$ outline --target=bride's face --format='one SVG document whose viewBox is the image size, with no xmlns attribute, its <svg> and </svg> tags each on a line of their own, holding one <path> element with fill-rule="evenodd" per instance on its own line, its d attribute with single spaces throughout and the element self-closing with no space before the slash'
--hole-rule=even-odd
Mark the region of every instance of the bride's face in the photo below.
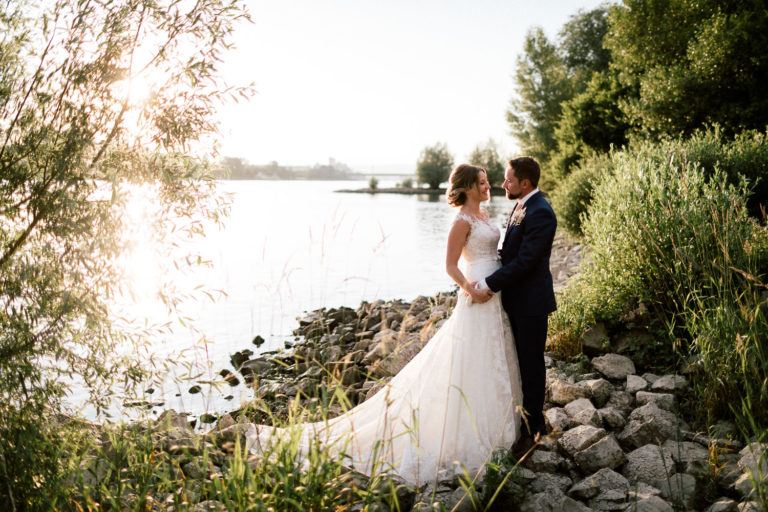
<svg viewBox="0 0 768 512">
<path fill-rule="evenodd" d="M 485 201 L 490 199 L 490 191 L 491 187 L 488 181 L 487 176 L 485 172 L 480 172 L 478 175 L 478 182 L 474 188 L 473 193 L 478 201 Z"/>
</svg>

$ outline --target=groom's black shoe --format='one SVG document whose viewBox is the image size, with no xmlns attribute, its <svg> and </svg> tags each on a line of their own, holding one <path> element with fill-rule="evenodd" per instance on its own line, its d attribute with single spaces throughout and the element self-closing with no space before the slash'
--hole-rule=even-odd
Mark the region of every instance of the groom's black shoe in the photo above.
<svg viewBox="0 0 768 512">
<path fill-rule="evenodd" d="M 537 444 L 538 438 L 538 433 L 536 438 L 525 436 L 521 437 L 512 447 L 511 451 L 513 456 L 518 462 L 522 462 L 529 454 L 533 452 Z"/>
</svg>

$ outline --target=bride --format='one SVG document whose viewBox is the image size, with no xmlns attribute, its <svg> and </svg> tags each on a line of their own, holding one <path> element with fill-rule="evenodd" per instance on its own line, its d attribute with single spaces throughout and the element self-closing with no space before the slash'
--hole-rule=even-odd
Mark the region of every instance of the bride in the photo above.
<svg viewBox="0 0 768 512">
<path fill-rule="evenodd" d="M 494 449 L 510 447 L 519 436 L 522 395 L 518 363 L 508 319 L 502 308 L 499 293 L 483 304 L 472 302 L 472 282 L 480 280 L 500 267 L 497 250 L 500 232 L 479 203 L 490 199 L 490 186 L 485 171 L 479 167 L 463 164 L 454 169 L 449 177 L 448 204 L 460 208 L 448 235 L 445 270 L 465 293 L 459 293 L 454 312 L 417 355 L 374 396 L 338 417 L 321 422 L 300 424 L 298 436 L 302 452 L 306 454 L 311 443 L 318 443 L 362 473 L 370 474 L 375 471 L 395 472 L 410 484 L 417 486 L 464 471 L 474 474 L 481 471 Z M 296 435 L 295 428 L 290 431 L 261 425 L 251 425 L 246 435 L 248 449 L 255 453 L 262 452 L 274 437 Z"/>
</svg>

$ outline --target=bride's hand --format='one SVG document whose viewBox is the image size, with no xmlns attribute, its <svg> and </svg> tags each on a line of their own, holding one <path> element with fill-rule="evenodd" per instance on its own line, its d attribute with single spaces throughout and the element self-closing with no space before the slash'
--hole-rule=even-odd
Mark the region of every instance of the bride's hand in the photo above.
<svg viewBox="0 0 768 512">
<path fill-rule="evenodd" d="M 480 290 L 476 290 L 473 286 L 468 292 L 472 299 L 473 303 L 477 303 L 481 304 L 486 302 L 490 300 L 493 296 L 494 292 L 489 289 Z"/>
</svg>

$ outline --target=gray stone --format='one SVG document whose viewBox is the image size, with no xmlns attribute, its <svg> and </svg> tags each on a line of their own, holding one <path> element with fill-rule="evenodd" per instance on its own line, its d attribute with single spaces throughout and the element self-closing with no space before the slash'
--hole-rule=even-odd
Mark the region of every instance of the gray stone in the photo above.
<svg viewBox="0 0 768 512">
<path fill-rule="evenodd" d="M 569 428 L 570 424 L 570 419 L 564 409 L 559 407 L 554 407 L 545 411 L 544 414 L 547 421 L 548 421 L 552 431 L 563 431 Z"/>
<path fill-rule="evenodd" d="M 626 509 L 633 512 L 673 512 L 674 510 L 672 506 L 661 498 L 659 496 L 639 496 L 636 502 L 631 505 L 632 506 Z"/>
<path fill-rule="evenodd" d="M 670 392 L 675 393 L 684 390 L 687 386 L 688 383 L 685 377 L 678 375 L 666 375 L 659 378 L 652 384 L 651 389 L 652 391 L 661 392 Z"/>
<path fill-rule="evenodd" d="M 668 440 L 661 445 L 663 450 L 671 454 L 677 466 L 678 471 L 703 476 L 702 470 L 706 470 L 709 458 L 709 451 L 697 443 L 689 442 L 680 442 L 672 440 Z"/>
<path fill-rule="evenodd" d="M 643 391 L 647 389 L 649 384 L 645 379 L 636 375 L 628 375 L 626 385 L 626 391 L 633 394 L 639 391 Z"/>
<path fill-rule="evenodd" d="M 748 499 L 752 496 L 754 492 L 754 488 L 752 483 L 752 479 L 748 473 L 742 473 L 740 477 L 737 479 L 733 485 L 733 489 L 744 499 Z"/>
<path fill-rule="evenodd" d="M 608 468 L 613 469 L 623 464 L 626 460 L 624 453 L 614 437 L 609 434 L 590 446 L 578 452 L 574 455 L 574 459 L 578 466 L 586 473 L 590 473 L 603 468 Z"/>
<path fill-rule="evenodd" d="M 590 512 L 590 509 L 586 505 L 569 497 L 565 497 L 561 502 L 559 512 Z"/>
<path fill-rule="evenodd" d="M 548 472 L 544 472 L 540 473 L 536 473 L 536 477 L 530 484 L 528 488 L 529 492 L 536 493 L 542 492 L 553 489 L 557 489 L 561 492 L 565 492 L 572 484 L 572 480 L 568 477 L 563 475 L 555 474 Z"/>
<path fill-rule="evenodd" d="M 582 398 L 573 401 L 566 405 L 564 409 L 570 418 L 570 422 L 571 426 L 586 425 L 591 425 L 597 427 L 602 427 L 602 422 L 594 406 L 590 400 L 586 398 Z"/>
<path fill-rule="evenodd" d="M 556 489 L 551 489 L 546 491 L 528 495 L 520 508 L 520 512 L 559 512 L 561 505 L 566 497 L 562 492 Z"/>
<path fill-rule="evenodd" d="M 625 449 L 634 449 L 639 448 L 647 444 L 654 444 L 662 442 L 665 438 L 661 436 L 651 421 L 633 420 L 628 423 L 618 435 L 617 439 Z"/>
<path fill-rule="evenodd" d="M 606 352 L 605 351 L 604 342 L 609 341 L 606 326 L 602 323 L 598 323 L 590 328 L 584 333 L 582 340 L 582 348 L 584 353 L 588 355 L 592 355 Z"/>
<path fill-rule="evenodd" d="M 596 496 L 589 501 L 589 506 L 591 510 L 604 511 L 617 511 L 624 510 L 626 499 L 625 492 L 619 489 L 603 490 Z"/>
<path fill-rule="evenodd" d="M 575 453 L 583 450 L 596 442 L 605 436 L 608 433 L 603 429 L 587 425 L 581 425 L 566 432 L 559 438 L 558 443 L 562 450 L 563 450 L 572 457 Z"/>
<path fill-rule="evenodd" d="M 598 414 L 599 414 L 604 427 L 616 430 L 623 428 L 626 424 L 626 420 L 622 414 L 616 409 L 612 407 L 606 407 L 597 410 Z"/>
<path fill-rule="evenodd" d="M 737 512 L 762 512 L 764 510 L 758 502 L 754 501 L 747 501 L 749 502 L 744 502 L 737 505 Z"/>
<path fill-rule="evenodd" d="M 605 405 L 605 407 L 611 407 L 621 412 L 626 417 L 632 410 L 634 403 L 634 396 L 628 392 L 622 391 L 615 391 L 611 393 L 608 401 Z"/>
<path fill-rule="evenodd" d="M 602 491 L 617 489 L 624 491 L 629 490 L 629 482 L 625 477 L 611 469 L 604 468 L 577 483 L 566 492 L 569 496 L 580 499 L 589 499 L 595 497 Z"/>
<path fill-rule="evenodd" d="M 625 477 L 629 480 L 630 484 L 640 481 L 648 484 L 657 488 L 661 488 L 662 483 L 666 481 L 668 475 L 674 474 L 675 470 L 674 461 L 671 454 L 661 451 L 660 447 L 653 444 L 649 444 L 634 450 L 627 455 L 627 462 L 622 472 Z"/>
<path fill-rule="evenodd" d="M 661 496 L 662 492 L 661 490 L 644 482 L 638 481 L 634 485 L 632 489 L 628 492 L 628 496 L 632 495 L 637 497 L 644 496 Z"/>
<path fill-rule="evenodd" d="M 555 379 L 551 381 L 549 388 L 550 396 L 550 401 L 558 405 L 564 405 L 580 398 L 589 398 L 589 392 L 586 388 L 573 384 L 568 383 L 560 379 Z"/>
<path fill-rule="evenodd" d="M 739 453 L 740 457 L 738 464 L 739 468 L 744 472 L 750 471 L 755 479 L 768 476 L 768 443 L 755 443 L 747 444 Z"/>
<path fill-rule="evenodd" d="M 451 492 L 447 497 L 444 502 L 446 509 L 457 512 L 473 512 L 475 509 L 470 498 L 467 495 L 465 490 L 461 487 L 459 487 Z"/>
<path fill-rule="evenodd" d="M 676 400 L 674 394 L 664 393 L 658 393 L 643 391 L 638 391 L 635 396 L 637 405 L 642 406 L 652 402 L 660 408 L 670 411 L 676 410 Z"/>
<path fill-rule="evenodd" d="M 523 463 L 524 467 L 538 473 L 555 473 L 563 467 L 565 461 L 562 456 L 555 452 L 553 452 L 537 449 L 528 456 Z"/>
<path fill-rule="evenodd" d="M 707 508 L 704 512 L 737 512 L 737 503 L 733 500 L 729 498 L 725 497 L 719 498 Z"/>
<path fill-rule="evenodd" d="M 603 426 L 601 417 L 595 408 L 582 410 L 570 417 L 570 423 L 572 427 L 580 425 L 590 425 L 595 427 L 602 428 Z"/>
<path fill-rule="evenodd" d="M 594 367 L 609 379 L 624 380 L 626 376 L 635 373 L 635 366 L 631 359 L 625 356 L 611 353 L 600 357 L 596 357 L 591 361 Z"/>
<path fill-rule="evenodd" d="M 662 496 L 686 509 L 691 509 L 697 496 L 697 483 L 695 477 L 689 474 L 683 473 L 678 473 L 673 475 L 668 479 L 662 481 L 659 487 L 662 492 Z"/>
<path fill-rule="evenodd" d="M 634 410 L 629 416 L 630 424 L 635 423 L 648 423 L 651 428 L 651 434 L 656 443 L 662 443 L 666 440 L 676 438 L 679 431 L 688 429 L 686 424 L 672 413 L 666 410 L 661 409 L 655 403 L 649 403 Z"/>
<path fill-rule="evenodd" d="M 600 378 L 596 379 L 592 379 L 579 382 L 578 385 L 584 386 L 588 388 L 591 394 L 594 404 L 598 407 L 603 407 L 610 397 L 611 393 L 614 391 L 614 387 L 607 380 Z"/>
<path fill-rule="evenodd" d="M 641 377 L 646 380 L 649 384 L 653 385 L 660 377 L 657 375 L 650 373 L 646 373 L 641 376 Z"/>
</svg>

